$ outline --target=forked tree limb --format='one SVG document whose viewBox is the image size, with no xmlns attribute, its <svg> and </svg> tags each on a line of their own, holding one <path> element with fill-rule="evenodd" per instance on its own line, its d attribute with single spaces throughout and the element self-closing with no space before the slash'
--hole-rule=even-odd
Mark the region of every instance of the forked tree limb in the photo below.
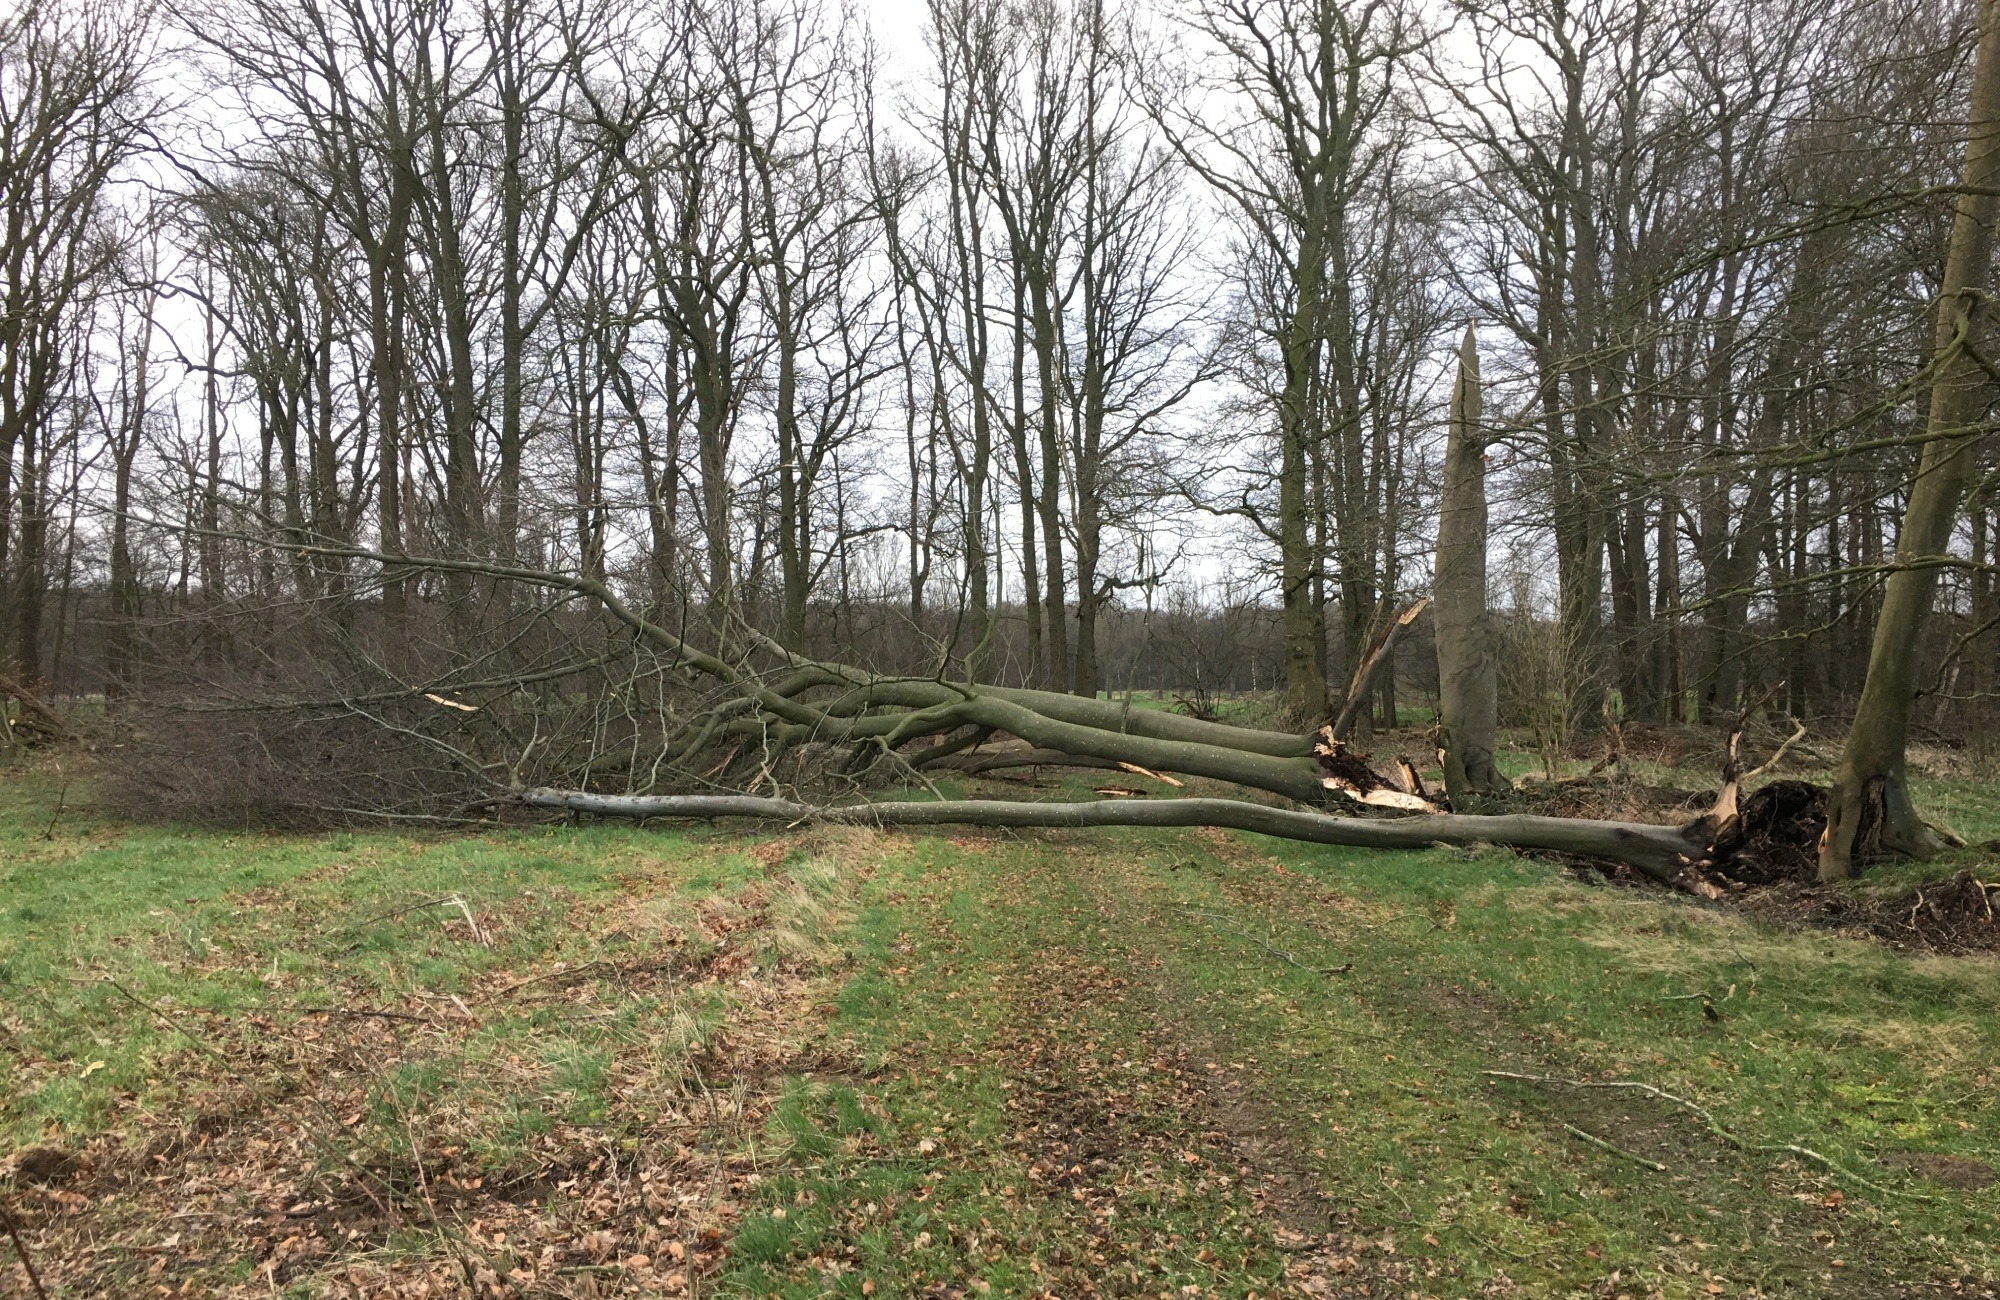
<svg viewBox="0 0 2000 1300">
<path fill-rule="evenodd" d="M 1787 714 L 1787 719 L 1792 722 L 1794 730 L 1777 748 L 1765 762 L 1741 777 L 1742 784 L 1747 784 L 1775 769 L 1795 743 L 1803 739 L 1808 732 L 1804 724 Z"/>
<path fill-rule="evenodd" d="M 928 748 L 910 752 L 905 755 L 913 768 L 921 769 L 944 761 L 977 756 L 978 749 L 993 735 L 989 728 L 967 727 L 954 734 L 936 737 L 936 742 Z M 974 751 L 970 756 L 964 753 L 968 750 Z"/>
<path fill-rule="evenodd" d="M 818 806 L 783 799 L 737 795 L 616 795 L 533 787 L 514 796 L 525 806 L 622 818 L 710 820 L 727 817 L 794 823 L 813 822 L 891 826 L 969 825 L 1020 828 L 1163 827 L 1222 827 L 1298 841 L 1367 849 L 1407 849 L 1484 844 L 1566 853 L 1624 863 L 1659 881 L 1673 883 L 1708 851 L 1709 829 L 1702 821 L 1683 827 L 1525 815 L 1437 815 L 1400 818 L 1347 818 L 1271 807 L 1237 800 L 1208 798 L 1062 803 L 962 800 Z"/>
<path fill-rule="evenodd" d="M 1109 759 L 1075 755 L 1048 749 L 1004 749 L 949 755 L 933 760 L 926 758 L 915 765 L 929 769 L 938 769 L 970 775 L 1027 767 L 1059 767 L 1110 770 L 1126 770 L 1119 762 Z"/>
</svg>

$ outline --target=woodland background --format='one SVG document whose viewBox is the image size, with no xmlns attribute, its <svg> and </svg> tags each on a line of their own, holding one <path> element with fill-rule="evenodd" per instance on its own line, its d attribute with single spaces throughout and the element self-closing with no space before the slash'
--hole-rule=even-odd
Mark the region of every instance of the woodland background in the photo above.
<svg viewBox="0 0 2000 1300">
<path fill-rule="evenodd" d="M 349 548 L 582 575 L 744 664 L 752 627 L 801 655 L 1082 694 L 1152 689 L 1210 713 L 1224 693 L 1263 693 L 1293 726 L 1323 717 L 1391 616 L 1428 588 L 1452 350 L 1472 322 L 1483 354 L 1502 721 L 1562 744 L 1607 720 L 1724 723 L 1754 701 L 1837 733 L 1860 691 L 1876 606 L 1924 435 L 1934 323 L 1967 110 L 1971 5 L 1764 0 L 1212 3 L 1162 9 L 1052 0 L 997 6 L 937 0 L 885 55 L 865 13 L 807 0 L 326 0 L 34 3 L 0 24 L 0 574 L 1 654 L 23 689 L 123 708 L 236 709 L 174 716 L 174 736 L 236 753 L 257 709 L 317 707 L 300 754 L 352 723 L 380 736 L 466 721 L 424 695 L 481 700 L 494 733 L 448 760 L 572 780 L 688 685 L 675 662 L 641 653 L 588 595 L 358 558 Z M 1985 447 L 1942 574 L 1914 718 L 1920 736 L 1963 744 L 1988 730 L 1999 655 L 1994 453 Z M 1419 720 L 1436 682 L 1422 620 L 1359 726 Z"/>
</svg>

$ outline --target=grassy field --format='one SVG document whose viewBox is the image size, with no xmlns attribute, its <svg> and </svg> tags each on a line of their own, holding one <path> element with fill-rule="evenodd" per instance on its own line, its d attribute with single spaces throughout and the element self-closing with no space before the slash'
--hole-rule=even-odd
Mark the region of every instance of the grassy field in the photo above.
<svg viewBox="0 0 2000 1300">
<path fill-rule="evenodd" d="M 856 831 L 771 837 L 598 826 L 295 836 L 117 827 L 90 811 L 87 788 L 47 773 L 0 776 L 0 1172 L 50 1296 L 1615 1296 L 1993 1296 L 2000 1267 L 2000 962 L 1896 953 L 1863 938 L 1771 930 L 1691 900 L 1597 886 L 1509 852 L 1352 853 L 1208 832 L 888 836 Z M 1989 794 L 1970 780 L 1934 788 L 1969 836 L 1995 833 Z M 17 1257 L 0 1254 L 0 1295 L 29 1294 Z"/>
</svg>

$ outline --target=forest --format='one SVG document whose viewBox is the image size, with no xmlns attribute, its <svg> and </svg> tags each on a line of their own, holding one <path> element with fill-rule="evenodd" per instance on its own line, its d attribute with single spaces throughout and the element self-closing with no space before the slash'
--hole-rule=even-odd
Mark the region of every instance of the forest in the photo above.
<svg viewBox="0 0 2000 1300">
<path fill-rule="evenodd" d="M 2000 965 L 2000 371 L 1990 356 L 2000 196 L 2000 0 L 13 0 L 0 23 L 0 1288 L 49 1296 L 1934 1295 L 2000 1295 Z"/>
</svg>

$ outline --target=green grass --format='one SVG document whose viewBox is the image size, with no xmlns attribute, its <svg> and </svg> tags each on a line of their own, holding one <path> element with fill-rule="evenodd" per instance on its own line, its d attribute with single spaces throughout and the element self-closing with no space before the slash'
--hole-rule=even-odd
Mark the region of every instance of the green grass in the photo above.
<svg viewBox="0 0 2000 1300">
<path fill-rule="evenodd" d="M 2000 1162 L 2000 962 L 1898 954 L 1861 938 L 1771 929 L 1689 899 L 1595 886 L 1509 852 L 1362 853 L 1206 833 L 749 837 L 603 826 L 292 836 L 114 826 L 89 811 L 87 787 L 32 774 L 0 779 L 0 1155 L 40 1144 L 85 1152 L 95 1164 L 82 1206 L 35 1186 L 10 1190 L 63 1295 L 142 1294 L 155 1280 L 264 1287 L 299 1296 L 343 1296 L 350 1269 L 451 1280 L 464 1267 L 526 1271 L 522 1294 L 575 1294 L 618 1273 L 641 1294 L 775 1295 L 1320 1294 L 1617 1296 L 1990 1294 L 2000 1261 L 2000 1188 L 1938 1181 Z M 371 1218 L 340 1160 L 302 1137 L 325 1126 L 403 1196 L 400 1224 Z M 1957 779 L 1924 788 L 1969 838 L 2000 826 L 1991 790 Z M 1742 1145 L 1720 1141 L 1689 1111 L 1633 1091 L 1518 1083 L 1484 1071 L 1653 1085 L 1706 1108 Z M 303 1226 L 251 1227 L 295 1197 L 332 1207 Z M 422 1023 L 329 1019 L 316 1006 L 399 1012 Z M 441 1198 L 435 1222 L 418 1211 L 417 1175 Z M 160 1187 L 129 1174 L 159 1149 Z M 168 1221 L 183 1208 L 234 1217 Z"/>
<path fill-rule="evenodd" d="M 0 994 L 26 1022 L 0 1069 L 8 1102 L 0 1110 L 0 1137 L 19 1145 L 103 1129 L 128 1094 L 142 1107 L 171 1105 L 173 1074 L 201 1053 L 193 1033 L 168 1027 L 133 998 L 226 1019 L 307 1006 L 372 1007 L 402 1003 L 414 994 L 449 1000 L 494 974 L 535 962 L 584 961 L 596 955 L 590 936 L 573 922 L 573 909 L 603 905 L 679 846 L 675 837 L 611 828 L 537 830 L 466 837 L 340 834 L 306 837 L 109 827 L 71 811 L 45 838 L 54 791 L 47 780 L 11 782 L 0 830 Z M 556 1034 L 542 1052 L 567 1062 L 564 1088 L 588 1109 L 593 1093 L 590 1044 L 620 1030 L 617 1024 Z M 740 856 L 687 883 L 728 890 L 751 874 Z M 506 1021 L 466 1045 L 474 1054 L 495 1041 L 534 1037 L 536 1025 Z M 479 943 L 466 918 L 481 919 Z"/>
<path fill-rule="evenodd" d="M 1277 703 L 1275 695 L 1269 692 L 1215 692 L 1211 698 L 1216 720 L 1234 725 L 1261 728 L 1276 727 Z M 1139 690 L 1129 693 L 1122 691 L 1099 691 L 1098 699 L 1122 702 L 1129 699 L 1132 708 L 1171 712 L 1185 712 L 1174 693 L 1161 693 Z"/>
<path fill-rule="evenodd" d="M 737 1032 L 736 980 L 792 967 L 828 916 L 820 879 L 748 856 L 751 841 L 614 826 L 532 828 L 467 835 L 370 833 L 296 836 L 113 826 L 94 817 L 71 787 L 59 818 L 54 778 L 11 776 L 0 784 L 0 1157 L 33 1148 L 63 1149 L 84 1157 L 86 1189 L 118 1188 L 89 1211 L 24 1193 L 23 1211 L 47 1211 L 55 1295 L 125 1294 L 165 1239 L 183 1242 L 175 1270 L 201 1287 L 226 1283 L 256 1251 L 235 1237 L 195 1247 L 194 1233 L 306 1203 L 319 1254 L 338 1259 L 351 1224 L 372 1267 L 450 1274 L 468 1250 L 481 1251 L 498 1275 L 537 1261 L 515 1249 L 486 1246 L 435 1204 L 440 1184 L 474 1208 L 484 1185 L 538 1188 L 528 1198 L 487 1208 L 485 1221 L 551 1239 L 559 1266 L 595 1267 L 573 1194 L 544 1198 L 557 1169 L 586 1169 L 603 1155 L 730 1125 L 699 1075 L 715 1068 L 722 1024 Z M 301 1294 L 321 1294 L 313 1255 L 278 1256 Z M 396 1231 L 352 1219 L 381 1197 L 403 1198 Z M 619 1253 L 644 1249 L 639 1223 L 621 1228 Z M 713 1215 L 696 1206 L 685 1233 L 713 1228 Z M 187 1226 L 166 1219 L 165 1195 L 174 1211 L 197 1211 Z M 101 1243 L 82 1253 L 65 1231 Z"/>
<path fill-rule="evenodd" d="M 941 1281 L 1024 1295 L 1093 1277 L 1149 1294 L 1190 1285 L 1218 1294 L 1270 1293 L 1286 1269 L 1385 1277 L 1398 1294 L 1476 1295 L 1504 1274 L 1531 1295 L 1596 1294 L 1602 1284 L 1665 1295 L 1882 1295 L 1897 1281 L 1993 1278 L 2000 1194 L 1942 1187 L 1898 1169 L 1904 1151 L 2000 1162 L 1993 1070 L 2000 1053 L 2000 972 L 1990 960 L 1908 959 L 1855 939 L 1774 933 L 1688 902 L 1586 886 L 1512 855 L 1364 854 L 1164 835 L 1025 845 L 923 841 L 875 877 L 862 929 L 868 964 L 843 995 L 843 1021 L 881 1080 L 865 1092 L 873 1122 L 822 1118 L 807 1170 L 772 1181 L 770 1218 L 750 1220 L 734 1280 L 745 1295 L 916 1294 Z M 1784 1151 L 1737 1150 L 1709 1135 L 1692 1115 L 1641 1095 L 1529 1085 L 1484 1077 L 1483 1071 L 1650 1083 L 1706 1107 L 1749 1147 L 1809 1146 L 1844 1172 Z M 1053 1181 L 1035 1165 L 1065 1162 L 1063 1124 L 1079 1116 L 1113 1134 L 1079 1176 Z M 1287 1234 L 1333 1228 L 1339 1243 L 1312 1255 L 1279 1248 Z M 829 1103 L 823 1091 L 799 1094 L 786 1121 L 797 1130 Z M 1668 1169 L 1661 1174 L 1575 1136 L 1567 1124 Z M 1336 977 L 1298 969 L 1269 948 L 1313 967 L 1355 964 Z"/>
</svg>

